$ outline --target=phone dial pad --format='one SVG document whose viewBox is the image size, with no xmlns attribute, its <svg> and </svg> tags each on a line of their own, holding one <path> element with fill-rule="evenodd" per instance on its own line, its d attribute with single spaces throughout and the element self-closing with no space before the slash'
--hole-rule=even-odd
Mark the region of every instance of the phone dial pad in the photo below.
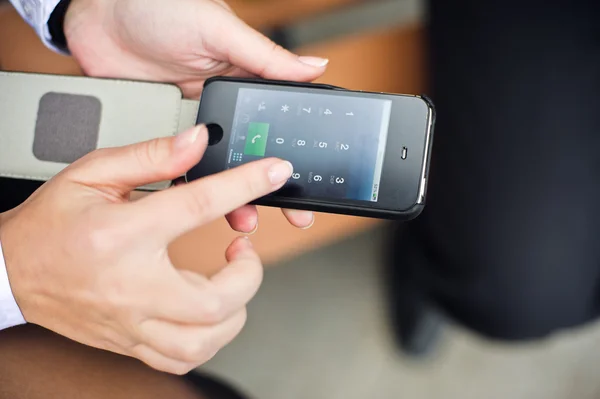
<svg viewBox="0 0 600 399">
<path fill-rule="evenodd" d="M 266 157 L 278 157 L 290 161 L 294 167 L 294 172 L 287 185 L 293 188 L 294 195 L 316 197 L 339 198 L 356 198 L 359 194 L 371 189 L 383 106 L 378 101 L 359 99 L 349 100 L 328 95 L 312 95 L 261 90 L 250 90 L 239 96 L 236 111 L 228 166 L 234 166 Z"/>
</svg>

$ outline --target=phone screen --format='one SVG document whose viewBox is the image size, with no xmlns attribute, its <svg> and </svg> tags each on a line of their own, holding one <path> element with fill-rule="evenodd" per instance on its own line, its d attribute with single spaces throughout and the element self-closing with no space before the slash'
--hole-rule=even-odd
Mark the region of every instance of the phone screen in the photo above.
<svg viewBox="0 0 600 399">
<path fill-rule="evenodd" d="M 285 195 L 298 197 L 357 200 L 374 202 L 378 201 L 392 106 L 392 100 L 367 98 L 349 95 L 335 95 L 323 93 L 305 93 L 263 89 L 239 88 L 228 152 L 226 169 L 266 157 L 276 157 L 290 161 L 294 167 L 294 174 L 281 192 Z"/>
</svg>

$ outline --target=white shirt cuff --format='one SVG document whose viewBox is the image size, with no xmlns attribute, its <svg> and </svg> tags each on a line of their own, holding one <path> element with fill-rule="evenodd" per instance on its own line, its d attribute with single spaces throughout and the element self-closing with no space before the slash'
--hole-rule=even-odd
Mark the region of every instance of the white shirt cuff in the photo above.
<svg viewBox="0 0 600 399">
<path fill-rule="evenodd" d="M 10 286 L 1 243 L 0 244 L 0 330 L 5 329 L 26 323 L 26 322 L 18 306 L 14 297 Z"/>
<path fill-rule="evenodd" d="M 48 21 L 52 13 L 57 6 L 60 0 L 10 0 L 17 11 L 26 22 L 33 28 L 44 44 L 47 47 L 57 53 L 61 54 L 68 55 L 68 52 L 55 46 L 52 42 L 48 26 Z"/>
</svg>

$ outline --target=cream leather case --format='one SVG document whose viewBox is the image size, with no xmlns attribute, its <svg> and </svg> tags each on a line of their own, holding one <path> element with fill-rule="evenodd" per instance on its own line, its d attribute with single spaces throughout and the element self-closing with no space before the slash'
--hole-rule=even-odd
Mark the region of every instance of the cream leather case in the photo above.
<svg viewBox="0 0 600 399">
<path fill-rule="evenodd" d="M 121 146 L 176 134 L 193 126 L 196 122 L 199 101 L 183 100 L 181 91 L 174 85 L 133 81 L 25 73 L 0 72 L 0 177 L 47 181 L 77 159 L 96 149 Z M 169 187 L 172 182 L 158 182 L 139 188 L 145 190 L 160 190 Z"/>
</svg>

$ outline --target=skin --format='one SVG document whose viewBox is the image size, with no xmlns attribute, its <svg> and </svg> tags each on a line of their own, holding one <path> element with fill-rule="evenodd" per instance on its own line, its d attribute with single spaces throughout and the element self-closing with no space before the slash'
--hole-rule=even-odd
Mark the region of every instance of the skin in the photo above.
<svg viewBox="0 0 600 399">
<path fill-rule="evenodd" d="M 198 127 L 176 137 L 170 137 L 124 147 L 97 150 L 74 163 L 44 185 L 19 207 L 0 215 L 0 237 L 12 291 L 25 319 L 85 345 L 136 358 L 158 370 L 182 375 L 208 360 L 239 333 L 246 320 L 246 305 L 258 290 L 262 277 L 262 264 L 247 238 L 236 239 L 226 251 L 227 263 L 220 272 L 210 277 L 175 269 L 168 256 L 167 246 L 183 234 L 221 217 L 226 217 L 233 229 L 242 232 L 255 231 L 258 222 L 256 209 L 245 204 L 280 188 L 292 173 L 291 164 L 275 159 L 266 159 L 132 201 L 129 194 L 137 187 L 178 177 L 200 161 L 207 144 L 207 130 L 203 127 Z M 86 75 L 176 83 L 187 97 L 198 98 L 205 79 L 215 75 L 249 76 L 310 82 L 324 73 L 327 61 L 312 57 L 299 57 L 277 46 L 237 18 L 223 1 L 215 0 L 73 0 L 65 18 L 65 32 L 71 53 Z M 284 214 L 294 226 L 309 228 L 314 221 L 312 213 L 285 210 Z"/>
<path fill-rule="evenodd" d="M 292 167 L 288 162 L 277 159 L 267 159 L 148 196 L 133 202 L 129 201 L 130 192 L 138 186 L 176 177 L 199 161 L 207 145 L 208 135 L 205 127 L 197 127 L 175 138 L 169 137 L 124 147 L 98 150 L 78 160 L 42 187 L 24 203 L 0 217 L 0 236 L 12 291 L 25 319 L 86 345 L 137 358 L 156 369 L 177 374 L 184 374 L 210 359 L 239 333 L 246 321 L 246 306 L 259 288 L 263 271 L 260 260 L 247 237 L 237 238 L 226 251 L 227 266 L 210 278 L 192 272 L 177 270 L 169 260 L 168 245 L 183 234 L 212 221 L 250 201 L 280 188 L 291 177 Z"/>
<path fill-rule="evenodd" d="M 298 56 L 276 45 L 263 35 L 247 25 L 234 14 L 223 0 L 90 0 L 73 0 L 65 19 L 65 32 L 71 53 L 87 75 L 99 77 L 123 78 L 174 83 L 180 87 L 187 98 L 199 98 L 205 80 L 211 76 L 221 75 L 242 77 L 257 76 L 264 78 L 297 81 L 313 81 L 325 72 L 327 60 L 315 57 Z M 246 233 L 256 231 L 258 220 L 256 207 L 245 206 L 226 217 L 234 230 Z M 309 228 L 314 222 L 312 212 L 284 210 L 284 214 L 292 225 L 302 228 Z"/>
</svg>

